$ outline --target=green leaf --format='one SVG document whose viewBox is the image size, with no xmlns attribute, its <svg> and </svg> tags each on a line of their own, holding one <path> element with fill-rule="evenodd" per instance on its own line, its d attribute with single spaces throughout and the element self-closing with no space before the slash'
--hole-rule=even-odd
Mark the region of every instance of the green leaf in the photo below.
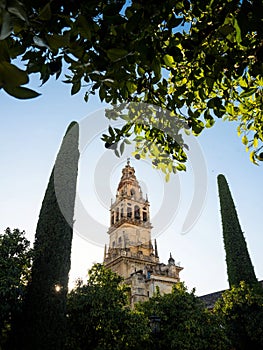
<svg viewBox="0 0 263 350">
<path fill-rule="evenodd" d="M 92 27 L 91 25 L 83 15 L 80 15 L 78 18 L 77 22 L 77 26 L 81 35 L 85 38 L 87 38 L 90 42 L 92 33 L 91 34 Z"/>
<path fill-rule="evenodd" d="M 69 45 L 69 40 L 70 36 L 68 31 L 66 34 L 62 35 L 55 34 L 49 35 L 46 36 L 47 43 L 49 47 L 53 50 L 59 50 L 61 47 Z M 68 63 L 72 63 L 73 60 L 70 61 L 72 62 L 66 62 Z M 64 58 L 66 56 L 65 54 Z"/>
<path fill-rule="evenodd" d="M 220 108 L 222 106 L 221 101 L 222 100 L 218 97 L 213 97 L 215 98 L 211 98 L 208 102 L 207 105 L 209 108 L 213 108 L 215 107 Z"/>
<path fill-rule="evenodd" d="M 124 151 L 125 146 L 125 142 L 122 142 L 120 146 L 120 154 L 122 155 Z"/>
<path fill-rule="evenodd" d="M 253 145 L 254 148 L 257 148 L 258 146 L 258 138 L 254 136 Z"/>
<path fill-rule="evenodd" d="M 50 8 L 50 3 L 48 2 L 41 10 L 39 14 L 39 19 L 45 21 L 49 21 L 51 19 L 52 15 L 51 6 Z"/>
<path fill-rule="evenodd" d="M 49 49 L 49 47 L 46 42 L 45 40 L 40 37 L 36 35 L 33 38 L 33 40 L 34 44 L 40 47 L 44 47 Z"/>
<path fill-rule="evenodd" d="M 152 68 L 154 72 L 155 76 L 159 82 L 160 78 L 161 80 L 161 65 L 160 61 L 155 58 L 154 58 L 152 62 Z"/>
<path fill-rule="evenodd" d="M 208 128 L 212 127 L 215 123 L 214 119 L 212 118 L 213 119 L 208 119 L 206 122 L 205 127 Z"/>
<path fill-rule="evenodd" d="M 256 165 L 258 165 L 258 164 L 255 159 L 255 151 L 253 151 L 251 152 L 249 157 L 251 162 Z"/>
<path fill-rule="evenodd" d="M 138 74 L 141 76 L 143 76 L 145 74 L 145 70 L 141 67 L 139 66 L 137 69 Z"/>
<path fill-rule="evenodd" d="M 78 93 L 81 87 L 81 83 L 80 80 L 78 81 L 73 83 L 71 90 L 71 95 L 73 95 L 77 93 L 77 91 Z"/>
<path fill-rule="evenodd" d="M 199 121 L 193 120 L 192 127 L 193 133 L 196 135 L 200 134 L 204 128 L 204 123 L 201 121 Z"/>
<path fill-rule="evenodd" d="M 170 173 L 167 173 L 165 176 L 165 181 L 168 182 L 169 182 L 170 177 Z"/>
<path fill-rule="evenodd" d="M 120 158 L 120 155 L 117 149 L 115 149 L 114 152 L 117 157 Z"/>
<path fill-rule="evenodd" d="M 102 85 L 99 90 L 99 96 L 101 101 L 103 101 L 104 100 L 106 96 L 106 92 L 104 87 Z"/>
<path fill-rule="evenodd" d="M 245 145 L 249 144 L 248 143 L 248 139 L 246 135 L 245 134 L 242 138 L 242 143 Z"/>
<path fill-rule="evenodd" d="M 166 54 L 163 58 L 163 60 L 166 66 L 167 66 L 172 68 L 173 67 L 175 62 L 174 61 L 173 57 L 170 55 Z"/>
<path fill-rule="evenodd" d="M 22 87 L 15 87 L 5 86 L 4 89 L 8 94 L 16 98 L 21 99 L 29 99 L 37 97 L 41 95 L 41 94 L 28 88 Z"/>
<path fill-rule="evenodd" d="M 123 58 L 124 57 L 128 54 L 128 51 L 124 49 L 112 48 L 114 49 L 110 49 L 107 51 L 107 55 L 110 60 L 114 62 L 115 61 L 117 61 Z"/>
<path fill-rule="evenodd" d="M 22 5 L 20 1 L 14 0 L 9 4 L 8 8 L 8 12 L 13 14 L 20 18 L 20 19 L 24 21 L 28 21 L 26 12 Z"/>
<path fill-rule="evenodd" d="M 0 40 L 4 40 L 5 39 L 12 33 L 13 27 L 11 22 L 11 18 L 9 13 L 7 11 L 3 11 L 2 18 L 2 23 L 0 36 Z"/>
<path fill-rule="evenodd" d="M 0 42 L 0 62 L 3 61 L 11 62 L 10 61 L 10 57 L 9 48 L 7 44 L 7 41 L 3 40 L 1 41 Z"/>
<path fill-rule="evenodd" d="M 1 62 L 0 63 L 0 86 L 7 87 L 17 87 L 24 84 L 28 83 L 29 79 L 27 73 L 9 62 L 3 61 Z"/>
<path fill-rule="evenodd" d="M 238 22 L 236 18 L 234 18 L 233 23 L 234 27 L 236 31 L 236 39 L 237 43 L 241 44 L 240 43 L 242 40 L 240 26 L 239 28 Z"/>
<path fill-rule="evenodd" d="M 151 152 L 157 159 L 159 157 L 160 153 L 160 152 L 157 146 L 155 146 L 157 145 L 153 143 L 152 146 Z"/>
<path fill-rule="evenodd" d="M 241 98 L 248 97 L 255 93 L 257 90 L 257 88 L 250 88 L 250 89 L 243 91 L 240 95 Z"/>
<path fill-rule="evenodd" d="M 186 165 L 181 163 L 177 165 L 176 168 L 177 170 L 182 171 L 186 171 Z"/>
<path fill-rule="evenodd" d="M 134 93 L 136 91 L 137 87 L 137 85 L 135 83 L 128 81 L 127 80 L 126 85 L 128 90 L 130 94 Z"/>
<path fill-rule="evenodd" d="M 111 126 L 110 125 L 108 129 L 111 136 L 113 139 L 115 136 L 115 134 Z"/>
</svg>

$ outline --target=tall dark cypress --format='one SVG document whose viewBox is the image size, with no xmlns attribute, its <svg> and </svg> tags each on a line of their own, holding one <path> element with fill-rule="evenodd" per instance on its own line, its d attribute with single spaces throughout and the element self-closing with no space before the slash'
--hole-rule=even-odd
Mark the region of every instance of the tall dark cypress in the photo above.
<svg viewBox="0 0 263 350">
<path fill-rule="evenodd" d="M 73 221 L 79 154 L 78 146 L 79 134 L 79 127 L 76 122 L 72 122 L 69 126 L 63 140 L 52 171 L 42 205 L 37 226 L 34 246 L 35 252 L 32 269 L 32 280 L 29 285 L 24 312 L 25 328 L 22 336 L 25 340 L 22 346 L 26 349 L 48 350 L 53 349 L 60 350 L 64 348 L 63 341 L 65 337 L 66 309 L 66 299 L 68 288 L 68 277 L 70 268 L 72 239 L 73 233 Z"/>
<path fill-rule="evenodd" d="M 225 248 L 228 279 L 230 287 L 234 285 L 239 285 L 239 281 L 244 281 L 250 285 L 258 283 L 248 251 L 246 242 L 240 225 L 235 207 L 228 184 L 223 174 L 219 174 L 217 179 L 218 181 L 219 196 L 220 202 L 224 244 Z"/>
</svg>

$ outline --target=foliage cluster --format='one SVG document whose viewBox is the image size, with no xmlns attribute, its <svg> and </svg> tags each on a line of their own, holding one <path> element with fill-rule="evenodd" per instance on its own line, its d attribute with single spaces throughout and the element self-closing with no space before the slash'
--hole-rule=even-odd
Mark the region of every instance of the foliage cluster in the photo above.
<svg viewBox="0 0 263 350">
<path fill-rule="evenodd" d="M 33 253 L 30 247 L 30 243 L 25 237 L 25 232 L 17 229 L 12 230 L 8 227 L 3 234 L 0 234 L 0 349 L 4 344 L 7 339 L 10 332 L 11 324 L 13 325 L 18 314 L 21 310 L 25 295 L 27 285 L 30 278 L 30 271 Z"/>
<path fill-rule="evenodd" d="M 67 70 L 64 82 L 72 85 L 71 94 L 76 94 L 84 87 L 86 102 L 91 94 L 98 92 L 101 100 L 113 104 L 123 104 L 118 112 L 114 111 L 115 118 L 122 118 L 125 122 L 125 129 L 117 130 L 113 129 L 103 138 L 107 144 L 112 145 L 135 134 L 138 145 L 136 152 L 137 157 L 143 157 L 147 152 L 153 159 L 153 164 L 168 173 L 177 170 L 183 170 L 186 159 L 184 144 L 177 143 L 178 130 L 183 130 L 186 125 L 194 135 L 200 134 L 204 128 L 210 128 L 215 122 L 216 118 L 238 121 L 238 131 L 247 150 L 250 150 L 250 160 L 255 163 L 263 158 L 262 146 L 263 136 L 262 95 L 263 77 L 262 73 L 263 41 L 262 20 L 263 4 L 261 0 L 223 0 L 147 1 L 147 4 L 139 0 L 128 1 L 118 0 L 96 1 L 0 0 L 0 87 L 13 96 L 20 98 L 34 97 L 39 94 L 23 86 L 28 83 L 30 74 L 39 73 L 43 84 L 52 76 L 59 77 L 64 66 Z M 156 109 L 151 115 L 140 112 L 140 121 L 132 113 L 128 113 L 128 118 L 123 111 L 129 102 L 151 104 Z M 26 70 L 22 70 L 13 63 L 18 56 L 26 65 Z M 163 121 L 162 110 L 168 110 L 171 116 Z"/>
<path fill-rule="evenodd" d="M 235 286 L 223 293 L 222 298 L 218 300 L 215 306 L 214 312 L 221 316 L 221 318 L 224 322 L 225 332 L 227 336 L 231 341 L 233 348 L 237 350 L 243 350 L 250 349 L 259 350 L 263 348 L 263 289 L 258 285 L 251 287 L 243 281 L 237 286 Z"/>
<path fill-rule="evenodd" d="M 148 327 L 147 320 L 141 313 L 131 310 L 128 306 L 128 287 L 122 284 L 122 278 L 100 264 L 95 264 L 89 272 L 88 279 L 86 284 L 79 280 L 76 286 L 69 294 L 67 317 L 68 324 L 67 333 L 67 349 L 72 350 L 92 349 L 96 350 L 103 349 L 143 349 L 142 344 L 148 337 Z"/>
<path fill-rule="evenodd" d="M 148 318 L 152 315 L 158 315 L 160 318 L 160 333 L 157 338 L 152 340 L 158 343 L 158 349 L 171 349 L 186 350 L 194 349 L 198 350 L 213 349 L 229 349 L 229 344 L 222 327 L 222 320 L 207 310 L 202 302 L 194 295 L 194 289 L 190 294 L 182 283 L 177 283 L 170 294 L 161 295 L 157 293 L 155 297 L 144 303 L 138 305 L 138 309 L 142 311 Z"/>
</svg>

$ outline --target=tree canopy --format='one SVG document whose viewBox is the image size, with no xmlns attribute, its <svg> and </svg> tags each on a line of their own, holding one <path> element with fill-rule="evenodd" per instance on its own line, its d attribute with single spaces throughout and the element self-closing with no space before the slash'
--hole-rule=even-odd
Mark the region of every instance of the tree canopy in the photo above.
<svg viewBox="0 0 263 350">
<path fill-rule="evenodd" d="M 25 232 L 17 229 L 12 230 L 8 227 L 3 234 L 0 234 L 0 301 L 1 299 L 0 308 L 0 348 L 2 347 L 4 342 L 7 340 L 7 336 L 15 322 L 17 314 L 21 312 L 22 304 L 24 300 L 26 289 L 30 275 L 31 266 L 31 262 L 33 254 L 32 249 L 30 249 L 30 242 L 25 237 Z"/>
<path fill-rule="evenodd" d="M 97 350 L 104 349 L 143 349 L 143 343 L 148 337 L 149 328 L 148 325 L 148 319 L 141 313 L 131 310 L 128 305 L 128 287 L 122 284 L 122 278 L 110 270 L 105 268 L 102 264 L 96 264 L 89 270 L 87 283 L 80 280 L 76 283 L 75 288 L 68 294 L 68 316 L 67 339 L 66 350 L 72 350 L 92 349 Z"/>
<path fill-rule="evenodd" d="M 160 332 L 154 341 L 158 343 L 157 349 L 171 349 L 186 350 L 194 349 L 199 350 L 211 349 L 219 350 L 228 349 L 228 340 L 221 325 L 221 319 L 207 310 L 203 304 L 194 293 L 194 289 L 190 294 L 182 283 L 177 283 L 173 288 L 172 293 L 161 295 L 158 293 L 148 301 L 137 305 L 138 309 L 143 311 L 146 316 L 157 315 L 160 319 Z M 154 345 L 149 347 L 150 350 Z"/>
<path fill-rule="evenodd" d="M 179 135 L 186 128 L 195 135 L 212 126 L 217 118 L 238 121 L 238 132 L 246 149 L 250 151 L 250 161 L 263 160 L 262 144 L 263 138 L 262 94 L 263 78 L 263 39 L 262 20 L 263 4 L 261 0 L 222 0 L 146 1 L 137 0 L 126 2 L 122 0 L 92 1 L 0 0 L 0 87 L 10 95 L 20 98 L 34 97 L 39 94 L 23 86 L 28 83 L 30 74 L 39 73 L 43 84 L 52 76 L 58 78 L 62 70 L 66 69 L 65 82 L 72 85 L 71 94 L 84 90 L 86 102 L 91 94 L 98 92 L 101 100 L 113 104 L 123 104 L 120 109 L 109 114 L 110 118 L 123 118 L 126 126 L 119 130 L 111 129 L 103 138 L 109 146 L 121 141 L 120 152 L 124 149 L 124 141 L 134 133 L 137 137 L 136 157 L 143 157 L 149 153 L 156 167 L 166 166 L 169 171 L 184 170 L 187 150 Z M 122 113 L 129 102 L 144 103 L 156 106 L 151 113 L 138 112 Z M 25 71 L 18 67 L 16 57 L 26 64 Z"/>
<path fill-rule="evenodd" d="M 219 315 L 224 322 L 222 323 L 225 333 L 230 340 L 233 348 L 239 350 L 253 349 L 258 350 L 262 349 L 263 345 L 263 295 L 262 286 L 258 285 L 251 286 L 243 281 L 240 284 L 233 287 L 229 290 L 225 291 L 220 299 L 215 304 L 214 312 Z"/>
</svg>

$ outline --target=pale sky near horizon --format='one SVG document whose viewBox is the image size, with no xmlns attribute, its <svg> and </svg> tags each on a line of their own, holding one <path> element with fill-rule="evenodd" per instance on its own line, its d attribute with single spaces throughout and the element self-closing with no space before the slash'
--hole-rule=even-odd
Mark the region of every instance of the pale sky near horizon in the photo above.
<svg viewBox="0 0 263 350">
<path fill-rule="evenodd" d="M 107 122 L 103 115 L 103 106 L 95 96 L 86 104 L 81 93 L 76 96 L 70 96 L 69 86 L 52 80 L 43 87 L 36 89 L 44 94 L 35 100 L 21 101 L 17 100 L 0 91 L 0 134 L 1 138 L 0 155 L 1 172 L 0 193 L 0 229 L 2 233 L 6 227 L 25 229 L 28 238 L 33 242 L 35 229 L 40 208 L 53 164 L 67 126 L 73 120 L 79 121 L 81 125 L 88 125 L 80 160 L 78 186 L 78 195 L 85 208 L 87 216 L 74 233 L 72 253 L 71 286 L 77 277 L 84 277 L 93 262 L 103 262 L 103 246 L 107 242 L 107 229 L 109 222 L 110 197 L 114 198 L 123 167 L 129 154 L 129 149 L 121 159 L 114 157 L 111 151 L 105 149 L 99 135 L 104 129 Z M 218 120 L 212 129 L 205 130 L 196 140 L 194 157 L 202 153 L 205 160 L 200 167 L 193 160 L 187 171 L 174 176 L 169 184 L 165 183 L 162 175 L 152 168 L 149 161 L 138 161 L 132 158 L 130 163 L 135 169 L 144 193 L 148 194 L 151 207 L 151 219 L 154 226 L 153 237 L 157 238 L 160 260 L 166 263 L 171 252 L 176 262 L 180 262 L 184 269 L 181 273 L 181 279 L 189 289 L 196 288 L 197 296 L 228 288 L 216 178 L 219 173 L 226 175 L 238 212 L 240 223 L 245 235 L 253 265 L 259 280 L 263 280 L 262 229 L 261 221 L 263 192 L 262 179 L 262 165 L 258 167 L 249 162 L 249 157 L 236 133 L 236 125 Z M 207 192 L 206 200 L 200 202 L 200 216 L 189 232 L 182 234 L 182 228 L 188 214 L 192 199 L 198 191 Z M 199 188 L 195 188 L 195 176 L 199 178 Z"/>
</svg>

